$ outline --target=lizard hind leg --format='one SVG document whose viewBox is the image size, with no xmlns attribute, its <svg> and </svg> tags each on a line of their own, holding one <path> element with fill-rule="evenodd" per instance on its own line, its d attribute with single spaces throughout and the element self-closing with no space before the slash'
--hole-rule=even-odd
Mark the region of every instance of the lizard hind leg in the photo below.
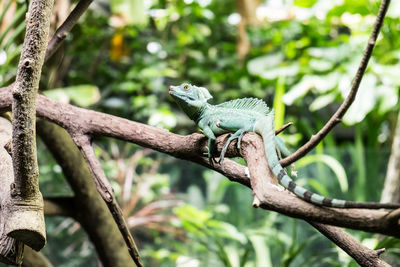
<svg viewBox="0 0 400 267">
<path fill-rule="evenodd" d="M 243 136 L 246 131 L 243 129 L 239 129 L 239 130 L 232 134 L 228 139 L 224 145 L 221 151 L 219 162 L 221 166 L 221 168 L 224 172 L 224 159 L 227 149 L 229 145 L 234 139 L 238 139 L 238 143 L 237 146 L 239 150 L 240 148 L 240 142 Z"/>
</svg>

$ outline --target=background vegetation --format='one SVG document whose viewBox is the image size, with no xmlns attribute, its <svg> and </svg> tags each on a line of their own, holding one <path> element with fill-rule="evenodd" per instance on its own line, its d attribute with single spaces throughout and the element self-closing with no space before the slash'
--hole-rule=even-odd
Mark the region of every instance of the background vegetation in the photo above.
<svg viewBox="0 0 400 267">
<path fill-rule="evenodd" d="M 263 99 L 277 110 L 276 125 L 291 121 L 295 124 L 281 136 L 294 149 L 304 142 L 324 124 L 348 91 L 380 3 L 374 0 L 340 1 L 318 0 L 271 1 L 195 0 L 114 0 L 94 2 L 58 52 L 44 70 L 40 88 L 46 96 L 184 134 L 196 131 L 194 124 L 181 112 L 168 96 L 167 87 L 186 81 L 209 88 L 216 103 L 240 97 L 257 97 Z M 356 266 L 352 259 L 305 223 L 275 213 L 251 208 L 251 191 L 231 183 L 220 175 L 196 165 L 171 158 L 134 145 L 108 139 L 98 139 L 96 148 L 108 177 L 111 181 L 141 251 L 146 266 L 330 266 Z M 313 153 L 297 162 L 298 183 L 326 196 L 362 201 L 379 201 L 389 155 L 392 135 L 398 109 L 398 70 L 400 54 L 399 42 L 400 4 L 393 0 L 378 43 L 361 86 L 359 96 L 346 115 L 344 121 L 345 126 L 340 126 L 321 143 Z M 57 266 L 95 266 L 97 261 L 93 247 L 78 224 L 67 218 L 49 218 L 47 222 L 48 244 L 43 253 Z M 6 0 L 1 4 L 12 16 L 0 11 L 0 88 L 14 80 L 23 38 L 25 3 Z M 64 196 L 72 193 L 62 176 L 62 171 L 39 141 L 40 186 L 44 196 Z M 352 232 L 370 248 L 386 245 L 390 257 L 400 255 L 397 239 L 380 239 L 368 233 Z M 63 21 L 68 6 L 67 1 L 56 1 L 53 28 Z"/>
</svg>

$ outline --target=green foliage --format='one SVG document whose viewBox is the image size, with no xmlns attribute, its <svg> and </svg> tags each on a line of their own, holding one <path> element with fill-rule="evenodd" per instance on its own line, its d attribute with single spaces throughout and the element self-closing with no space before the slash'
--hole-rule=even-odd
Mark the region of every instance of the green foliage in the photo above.
<svg viewBox="0 0 400 267">
<path fill-rule="evenodd" d="M 44 92 L 44 95 L 54 100 L 62 102 L 67 102 L 67 103 L 71 101 L 77 105 L 83 107 L 87 107 L 96 103 L 100 98 L 100 94 L 99 90 L 96 86 L 92 85 L 78 85 L 74 86 L 53 89 Z"/>
</svg>

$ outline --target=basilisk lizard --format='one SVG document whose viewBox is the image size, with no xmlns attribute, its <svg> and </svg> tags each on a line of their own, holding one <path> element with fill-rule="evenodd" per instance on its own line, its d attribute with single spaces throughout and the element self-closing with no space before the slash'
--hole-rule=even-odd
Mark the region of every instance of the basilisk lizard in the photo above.
<svg viewBox="0 0 400 267">
<path fill-rule="evenodd" d="M 245 98 L 233 100 L 217 105 L 211 105 L 207 101 L 213 97 L 206 88 L 185 83 L 179 86 L 169 86 L 169 93 L 191 120 L 195 121 L 198 126 L 208 139 L 208 157 L 211 163 L 216 152 L 216 136 L 225 133 L 233 133 L 228 139 L 222 148 L 219 161 L 223 170 L 223 160 L 227 149 L 229 145 L 234 139 L 238 139 L 237 144 L 239 150 L 243 135 L 247 132 L 254 132 L 262 136 L 264 147 L 269 166 L 281 185 L 302 199 L 317 205 L 338 208 L 364 208 L 375 209 L 384 208 L 391 209 L 400 208 L 400 204 L 394 203 L 358 202 L 327 198 L 315 193 L 313 193 L 295 183 L 287 174 L 286 170 L 280 165 L 277 151 L 287 157 L 290 153 L 280 138 L 275 136 L 274 115 L 274 110 L 268 108 L 267 104 L 262 100 L 254 98 Z"/>
</svg>

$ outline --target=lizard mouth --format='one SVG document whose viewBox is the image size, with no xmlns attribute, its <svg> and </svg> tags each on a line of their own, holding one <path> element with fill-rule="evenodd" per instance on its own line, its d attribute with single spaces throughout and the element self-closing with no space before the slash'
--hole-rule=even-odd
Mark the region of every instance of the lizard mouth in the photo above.
<svg viewBox="0 0 400 267">
<path fill-rule="evenodd" d="M 172 95 L 174 91 L 174 90 L 173 86 L 170 86 L 168 91 L 170 95 Z"/>
</svg>

